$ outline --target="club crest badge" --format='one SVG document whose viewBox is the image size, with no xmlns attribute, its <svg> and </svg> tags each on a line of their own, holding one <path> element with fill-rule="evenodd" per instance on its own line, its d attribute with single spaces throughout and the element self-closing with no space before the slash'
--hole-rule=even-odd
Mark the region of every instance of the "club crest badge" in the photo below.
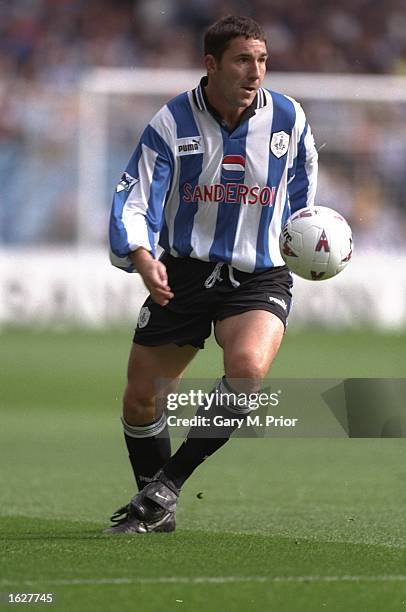
<svg viewBox="0 0 406 612">
<path fill-rule="evenodd" d="M 287 133 L 283 131 L 278 131 L 280 132 L 273 133 L 271 137 L 270 145 L 270 149 L 273 154 L 279 159 L 280 158 L 287 153 L 289 146 L 290 137 Z"/>
<path fill-rule="evenodd" d="M 148 307 L 142 307 L 139 314 L 137 325 L 139 329 L 146 327 L 150 319 L 151 313 L 151 312 Z"/>
</svg>

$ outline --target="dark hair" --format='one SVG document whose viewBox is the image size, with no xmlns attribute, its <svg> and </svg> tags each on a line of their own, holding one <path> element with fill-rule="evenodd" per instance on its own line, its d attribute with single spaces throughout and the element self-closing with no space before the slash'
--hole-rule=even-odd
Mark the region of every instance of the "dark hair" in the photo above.
<svg viewBox="0 0 406 612">
<path fill-rule="evenodd" d="M 249 17 L 229 15 L 219 20 L 209 27 L 204 36 L 204 55 L 211 54 L 219 61 L 231 40 L 237 37 L 243 36 L 247 39 L 251 38 L 266 42 L 265 33 L 256 21 Z"/>
</svg>

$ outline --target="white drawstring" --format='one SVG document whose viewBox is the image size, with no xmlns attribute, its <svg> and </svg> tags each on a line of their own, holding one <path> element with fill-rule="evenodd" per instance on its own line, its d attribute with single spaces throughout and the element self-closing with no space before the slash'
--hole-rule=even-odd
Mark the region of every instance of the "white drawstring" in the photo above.
<svg viewBox="0 0 406 612">
<path fill-rule="evenodd" d="M 221 274 L 221 269 L 224 264 L 220 262 L 218 262 L 210 275 L 206 280 L 204 284 L 205 288 L 211 288 L 217 281 L 218 279 L 221 283 L 223 279 L 220 274 Z"/>
<path fill-rule="evenodd" d="M 234 288 L 235 288 L 241 285 L 240 284 L 235 278 L 233 269 L 231 265 L 228 265 L 229 277 L 231 283 Z"/>
<path fill-rule="evenodd" d="M 212 288 L 217 281 L 223 282 L 223 279 L 221 276 L 221 270 L 224 264 L 225 263 L 218 262 L 214 268 L 212 272 L 206 280 L 204 284 L 204 288 Z M 241 284 L 234 278 L 234 272 L 232 266 L 228 264 L 229 278 L 231 283 L 234 288 L 238 287 Z"/>
</svg>

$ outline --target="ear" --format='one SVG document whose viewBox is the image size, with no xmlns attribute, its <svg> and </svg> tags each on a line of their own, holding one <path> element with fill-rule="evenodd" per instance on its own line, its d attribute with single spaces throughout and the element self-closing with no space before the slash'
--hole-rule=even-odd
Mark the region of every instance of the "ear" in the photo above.
<svg viewBox="0 0 406 612">
<path fill-rule="evenodd" d="M 214 56 L 210 54 L 209 54 L 204 57 L 204 62 L 206 69 L 208 75 L 214 73 L 217 69 L 217 62 Z"/>
</svg>

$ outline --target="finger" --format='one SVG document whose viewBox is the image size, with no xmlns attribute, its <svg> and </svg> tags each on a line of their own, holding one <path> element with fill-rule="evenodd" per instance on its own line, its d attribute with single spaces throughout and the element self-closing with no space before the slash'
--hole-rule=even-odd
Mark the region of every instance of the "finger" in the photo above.
<svg viewBox="0 0 406 612">
<path fill-rule="evenodd" d="M 157 274 L 156 274 L 151 277 L 152 278 L 146 279 L 146 282 L 147 286 L 150 290 L 150 291 L 154 290 L 159 291 L 166 291 L 166 292 L 170 291 L 170 289 L 167 283 L 160 278 Z"/>
<path fill-rule="evenodd" d="M 158 276 L 162 284 L 169 287 L 168 283 L 168 279 L 167 272 L 165 265 L 160 262 L 158 262 L 157 270 Z"/>
<path fill-rule="evenodd" d="M 156 283 L 150 283 L 147 288 L 151 291 L 149 292 L 154 292 L 158 294 L 167 296 L 168 297 L 173 296 L 173 293 L 168 286 L 166 286 L 160 285 Z"/>
<path fill-rule="evenodd" d="M 167 299 L 169 300 L 173 298 L 174 296 L 175 295 L 171 292 L 165 291 L 157 291 L 155 292 L 154 292 L 157 298 L 162 299 Z"/>
<path fill-rule="evenodd" d="M 167 305 L 168 304 L 170 300 L 166 299 L 161 299 L 163 300 L 156 300 L 156 301 L 159 305 L 163 307 Z"/>
<path fill-rule="evenodd" d="M 166 305 L 174 296 L 172 292 L 162 291 L 161 291 L 156 290 L 151 292 L 151 296 L 154 301 L 161 305 Z"/>
<path fill-rule="evenodd" d="M 152 298 L 154 302 L 155 302 L 161 306 L 166 306 L 169 302 L 170 300 L 167 298 L 155 296 L 151 295 Z"/>
</svg>

